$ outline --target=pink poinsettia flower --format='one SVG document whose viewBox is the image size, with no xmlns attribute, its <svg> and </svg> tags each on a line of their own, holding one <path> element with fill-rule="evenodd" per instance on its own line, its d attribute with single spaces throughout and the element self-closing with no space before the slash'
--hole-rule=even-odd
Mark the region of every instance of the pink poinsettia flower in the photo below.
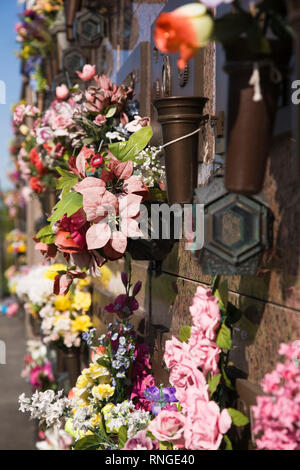
<svg viewBox="0 0 300 470">
<path fill-rule="evenodd" d="M 134 175 L 133 175 L 126 179 L 126 180 L 123 185 L 122 190 L 125 194 L 134 194 L 142 196 L 142 202 L 148 199 L 149 197 L 149 191 L 147 186 L 140 180 L 138 176 Z"/>
<path fill-rule="evenodd" d="M 94 155 L 94 151 L 86 147 L 83 147 L 76 159 L 76 167 L 79 175 L 84 178 L 87 164 L 87 160 Z"/>
<path fill-rule="evenodd" d="M 95 76 L 96 72 L 96 66 L 94 65 L 87 64 L 85 65 L 84 66 L 82 72 L 78 71 L 76 72 L 80 79 L 84 81 L 88 81 L 92 80 Z"/>
</svg>

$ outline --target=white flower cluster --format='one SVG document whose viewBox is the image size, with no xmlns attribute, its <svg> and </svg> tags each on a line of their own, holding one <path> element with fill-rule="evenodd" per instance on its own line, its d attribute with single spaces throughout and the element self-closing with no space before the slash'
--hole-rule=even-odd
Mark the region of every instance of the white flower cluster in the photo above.
<svg viewBox="0 0 300 470">
<path fill-rule="evenodd" d="M 36 443 L 36 448 L 41 451 L 56 450 L 69 450 L 72 443 L 72 437 L 66 432 L 62 429 L 57 429 L 59 428 L 55 427 L 45 431 L 44 436 L 44 440 L 40 441 Z"/>
<path fill-rule="evenodd" d="M 147 147 L 145 150 L 141 151 L 137 157 L 133 160 L 134 173 L 142 176 L 143 182 L 146 185 L 151 188 L 156 184 L 165 183 L 165 166 L 161 162 L 159 156 L 157 147 Z"/>
<path fill-rule="evenodd" d="M 49 265 L 40 265 L 34 267 L 27 273 L 22 276 L 19 280 L 16 286 L 16 292 L 17 296 L 21 299 L 28 300 L 32 303 L 40 306 L 47 302 L 48 298 L 52 294 L 53 290 L 53 280 L 44 278 L 44 273 L 49 269 Z"/>
<path fill-rule="evenodd" d="M 132 401 L 125 401 L 115 406 L 108 412 L 104 414 L 107 429 L 113 432 L 113 430 L 118 431 L 123 425 L 128 427 L 128 439 L 134 436 L 138 431 L 147 427 L 151 420 L 149 412 L 144 410 L 136 410 L 134 405 Z"/>
<path fill-rule="evenodd" d="M 51 304 L 47 304 L 40 310 L 39 315 L 42 319 L 41 328 L 44 336 L 43 340 L 45 344 L 57 341 L 62 337 L 65 347 L 71 348 L 72 346 L 79 347 L 81 343 L 81 338 L 78 333 L 78 331 L 72 333 L 72 327 L 71 312 L 67 311 L 63 312 L 64 313 L 57 311 Z"/>
<path fill-rule="evenodd" d="M 92 407 L 88 406 L 83 406 L 85 407 L 77 408 L 72 421 L 72 426 L 74 430 L 75 432 L 76 430 L 76 438 L 81 436 L 80 435 L 80 431 L 86 432 L 87 431 L 92 427 L 90 419 L 91 419 L 92 413 Z"/>
<path fill-rule="evenodd" d="M 24 393 L 18 397 L 20 406 L 19 409 L 22 412 L 29 412 L 31 415 L 30 419 L 37 419 L 49 427 L 61 424 L 61 420 L 66 416 L 71 406 L 71 403 L 69 399 L 63 396 L 63 390 L 60 390 L 57 394 L 52 390 L 47 390 L 44 392 L 40 392 L 36 391 L 31 398 L 26 398 Z"/>
<path fill-rule="evenodd" d="M 41 365 L 44 363 L 47 358 L 47 349 L 45 345 L 39 340 L 28 340 L 27 343 L 27 351 L 31 356 L 34 362 Z"/>
</svg>

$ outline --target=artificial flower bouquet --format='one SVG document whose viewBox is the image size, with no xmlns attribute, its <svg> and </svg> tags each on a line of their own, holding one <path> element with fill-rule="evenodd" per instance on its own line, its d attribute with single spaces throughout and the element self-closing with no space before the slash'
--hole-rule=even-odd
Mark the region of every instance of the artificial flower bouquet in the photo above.
<svg viewBox="0 0 300 470">
<path fill-rule="evenodd" d="M 48 389 L 56 389 L 56 385 L 53 373 L 51 364 L 47 357 L 47 349 L 45 345 L 39 340 L 27 340 L 27 350 L 26 354 L 24 358 L 24 367 L 20 375 L 29 382 L 34 390 L 44 391 Z"/>
<path fill-rule="evenodd" d="M 68 398 L 62 397 L 62 391 L 58 395 L 36 394 L 31 398 L 20 396 L 20 411 L 30 411 L 32 417 L 37 417 L 48 426 L 56 425 L 74 437 L 73 448 L 78 450 L 93 449 L 156 450 L 174 450 L 178 449 L 201 450 L 233 449 L 228 433 L 232 425 L 245 426 L 249 420 L 235 409 L 229 407 L 229 399 L 235 396 L 234 388 L 226 372 L 229 352 L 231 345 L 231 326 L 238 318 L 237 313 L 227 299 L 226 285 L 215 282 L 212 290 L 198 287 L 190 310 L 193 320 L 192 327 L 183 327 L 180 332 L 180 340 L 174 337 L 166 345 L 164 360 L 170 371 L 170 387 L 157 386 L 151 372 L 148 346 L 136 342 L 136 336 L 129 319 L 133 312 L 137 308 L 135 296 L 140 288 L 140 283 L 131 288 L 130 278 L 123 272 L 122 279 L 127 293 L 107 307 L 107 311 L 116 313 L 119 317 L 117 321 L 108 325 L 107 333 L 98 338 L 98 346 L 91 346 L 94 351 L 90 367 L 83 370 Z M 95 341 L 93 332 L 85 336 L 90 345 Z"/>
<path fill-rule="evenodd" d="M 43 335 L 43 342 L 46 344 L 52 344 L 61 349 L 66 349 L 74 347 L 79 348 L 82 341 L 82 336 L 90 331 L 93 326 L 88 312 L 91 306 L 91 293 L 85 290 L 89 283 L 89 278 L 78 280 L 72 287 L 71 291 L 65 296 L 59 296 L 51 295 L 46 304 L 39 312 L 39 316 L 41 319 L 41 331 Z"/>
<path fill-rule="evenodd" d="M 299 340 L 289 344 L 281 344 L 278 352 L 282 359 L 271 373 L 266 374 L 261 384 L 265 395 L 257 397 L 257 405 L 252 407 L 252 411 L 254 420 L 253 428 L 253 432 L 256 437 L 256 445 L 259 450 L 300 450 L 300 342 Z"/>
<path fill-rule="evenodd" d="M 6 235 L 5 239 L 7 243 L 7 249 L 8 253 L 19 254 L 24 255 L 26 252 L 26 238 L 27 240 L 26 234 L 22 232 L 18 229 L 14 229 Z"/>
</svg>

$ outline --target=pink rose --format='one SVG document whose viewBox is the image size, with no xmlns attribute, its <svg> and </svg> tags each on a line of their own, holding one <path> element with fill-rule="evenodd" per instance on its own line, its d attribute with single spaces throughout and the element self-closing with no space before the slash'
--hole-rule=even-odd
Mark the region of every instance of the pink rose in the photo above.
<svg viewBox="0 0 300 470">
<path fill-rule="evenodd" d="M 169 381 L 176 389 L 176 396 L 184 409 L 186 404 L 186 392 L 190 387 L 194 387 L 198 388 L 204 400 L 208 400 L 207 384 L 203 373 L 199 371 L 191 359 L 186 359 L 177 364 L 171 369 Z"/>
<path fill-rule="evenodd" d="M 186 449 L 197 450 L 217 450 L 220 446 L 224 434 L 230 429 L 232 421 L 228 412 L 225 408 L 221 413 L 219 406 L 213 401 L 208 401 L 204 400 L 198 390 L 194 387 L 187 391 L 187 417 L 184 431 L 185 445 Z"/>
<path fill-rule="evenodd" d="M 172 411 L 162 410 L 150 424 L 147 429 L 160 441 L 177 441 L 181 439 L 183 435 L 185 423 L 186 418 L 180 412 L 176 411 L 176 412 Z"/>
<path fill-rule="evenodd" d="M 69 94 L 69 90 L 65 84 L 61 84 L 63 85 L 56 87 L 56 95 L 57 99 L 63 100 L 67 98 Z"/>
<path fill-rule="evenodd" d="M 84 81 L 88 81 L 93 79 L 96 73 L 96 66 L 94 65 L 92 65 L 88 64 L 84 65 L 82 72 L 78 71 L 76 72 L 80 79 Z"/>
<path fill-rule="evenodd" d="M 217 298 L 211 295 L 211 289 L 206 289 L 200 286 L 198 286 L 196 293 L 194 297 L 192 306 L 190 308 L 190 312 L 192 316 L 194 325 L 200 328 L 208 339 L 214 340 L 216 336 L 216 331 L 220 325 L 220 321 L 221 317 Z"/>
<path fill-rule="evenodd" d="M 187 343 L 179 341 L 176 337 L 172 336 L 171 340 L 166 341 L 165 346 L 164 360 L 169 370 L 184 359 L 189 357 L 189 348 Z"/>
<path fill-rule="evenodd" d="M 104 115 L 100 114 L 98 114 L 94 121 L 93 121 L 96 125 L 101 126 L 106 123 L 106 117 Z"/>
<path fill-rule="evenodd" d="M 154 450 L 158 449 L 158 442 L 156 441 L 152 441 L 151 437 L 147 437 L 147 431 L 145 430 L 141 430 L 133 437 L 127 440 L 126 444 L 122 450 Z"/>
<path fill-rule="evenodd" d="M 213 375 L 219 372 L 218 364 L 220 357 L 221 350 L 214 341 L 211 341 L 204 336 L 203 335 L 203 330 L 198 327 L 191 327 L 191 334 L 188 345 L 189 347 L 189 353 L 196 367 L 200 367 L 205 375 L 209 372 Z"/>
</svg>

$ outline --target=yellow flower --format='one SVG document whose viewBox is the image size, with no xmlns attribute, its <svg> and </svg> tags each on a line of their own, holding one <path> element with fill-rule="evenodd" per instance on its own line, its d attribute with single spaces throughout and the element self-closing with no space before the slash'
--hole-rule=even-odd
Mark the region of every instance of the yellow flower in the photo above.
<svg viewBox="0 0 300 470">
<path fill-rule="evenodd" d="M 78 389 L 85 389 L 92 385 L 92 383 L 86 375 L 81 375 L 77 378 L 76 387 Z"/>
<path fill-rule="evenodd" d="M 74 320 L 72 320 L 72 324 L 71 328 L 73 332 L 77 332 L 77 331 L 81 332 L 85 332 L 89 331 L 90 327 L 94 326 L 93 325 L 88 315 L 80 315 Z"/>
<path fill-rule="evenodd" d="M 101 277 L 100 275 L 99 281 L 103 287 L 107 288 L 112 277 L 112 271 L 105 265 L 100 268 Z"/>
<path fill-rule="evenodd" d="M 21 244 L 18 249 L 20 253 L 22 253 L 26 252 L 26 245 L 25 244 Z"/>
<path fill-rule="evenodd" d="M 81 289 L 90 285 L 91 283 L 91 279 L 88 277 L 87 277 L 83 279 L 79 279 L 77 283 L 77 288 L 80 292 L 80 288 Z"/>
<path fill-rule="evenodd" d="M 112 396 L 113 396 L 115 389 L 116 388 L 112 387 L 108 384 L 101 384 L 97 386 L 94 386 L 92 389 L 92 394 L 94 398 L 99 400 L 102 401 Z"/>
<path fill-rule="evenodd" d="M 90 421 L 92 425 L 92 426 L 97 427 L 101 426 L 102 424 L 102 418 L 101 413 L 97 413 L 99 414 L 95 414 L 91 417 Z"/>
<path fill-rule="evenodd" d="M 72 301 L 72 306 L 75 310 L 79 310 L 88 311 L 91 305 L 91 294 L 88 292 L 79 292 L 74 295 L 73 303 Z"/>
<path fill-rule="evenodd" d="M 111 413 L 113 409 L 116 406 L 112 403 L 109 403 L 105 405 L 101 410 L 102 414 L 106 417 L 112 416 L 111 415 Z"/>
<path fill-rule="evenodd" d="M 71 306 L 71 303 L 69 299 L 69 298 L 68 294 L 67 296 L 56 296 L 54 304 L 56 309 L 56 310 L 63 311 L 69 310 Z"/>
<path fill-rule="evenodd" d="M 49 267 L 45 272 L 43 277 L 47 279 L 54 280 L 56 276 L 57 275 L 59 274 L 58 271 L 65 271 L 67 270 L 67 266 L 63 264 L 57 264 L 59 263 L 49 266 Z"/>
<path fill-rule="evenodd" d="M 9 245 L 7 249 L 8 253 L 12 253 L 13 251 L 13 245 Z"/>
<path fill-rule="evenodd" d="M 103 383 L 107 382 L 110 378 L 110 374 L 107 368 L 96 363 L 91 363 L 89 368 L 82 371 L 82 374 L 87 376 L 94 380 L 98 379 L 98 382 L 100 378 L 105 382 L 101 382 Z"/>
<path fill-rule="evenodd" d="M 28 126 L 27 126 L 24 124 L 22 124 L 19 129 L 19 131 L 20 131 L 22 135 L 26 136 L 29 132 L 29 130 Z"/>
</svg>

